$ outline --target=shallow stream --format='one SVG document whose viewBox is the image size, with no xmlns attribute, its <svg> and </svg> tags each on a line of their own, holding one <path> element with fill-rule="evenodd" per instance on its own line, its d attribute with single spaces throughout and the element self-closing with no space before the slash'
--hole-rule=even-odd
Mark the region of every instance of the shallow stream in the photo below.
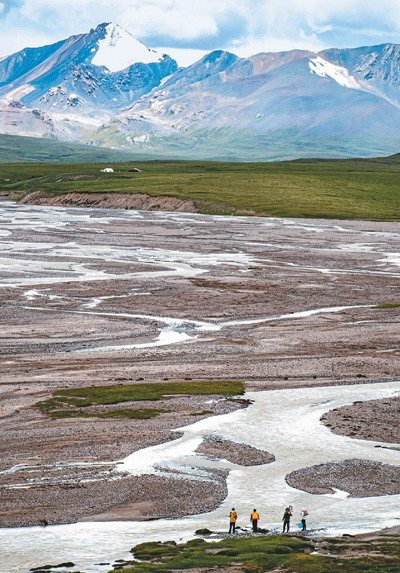
<svg viewBox="0 0 400 573">
<path fill-rule="evenodd" d="M 111 565 L 98 565 L 130 557 L 129 549 L 142 541 L 173 539 L 177 541 L 191 539 L 195 530 L 205 527 L 218 531 L 226 531 L 228 510 L 234 505 L 239 515 L 238 526 L 249 527 L 249 513 L 255 506 L 260 514 L 260 527 L 280 531 L 283 509 L 290 503 L 294 508 L 293 528 L 296 529 L 301 508 L 306 507 L 310 514 L 308 526 L 318 534 L 356 533 L 400 524 L 400 495 L 364 498 L 348 498 L 345 492 L 325 495 L 313 495 L 292 488 L 285 483 L 285 476 L 294 470 L 321 463 L 355 458 L 371 460 L 400 465 L 400 451 L 375 447 L 384 444 L 335 435 L 318 421 L 324 412 L 358 400 L 362 401 L 398 395 L 400 391 L 400 381 L 391 383 L 255 392 L 248 392 L 245 397 L 253 401 L 251 407 L 233 413 L 205 419 L 183 429 L 184 436 L 171 442 L 136 452 L 124 460 L 122 468 L 136 474 L 157 472 L 157 466 L 183 470 L 195 477 L 199 472 L 196 468 L 203 466 L 230 468 L 227 498 L 219 508 L 210 513 L 180 519 L 137 522 L 80 523 L 68 525 L 0 530 L 0 545 L 2 557 L 1 573 L 21 573 L 40 565 L 73 561 L 79 570 L 89 573 L 108 571 Z M 215 461 L 194 452 L 204 436 L 219 436 L 233 441 L 246 443 L 275 454 L 275 463 L 254 467 L 242 467 L 223 460 Z"/>
</svg>

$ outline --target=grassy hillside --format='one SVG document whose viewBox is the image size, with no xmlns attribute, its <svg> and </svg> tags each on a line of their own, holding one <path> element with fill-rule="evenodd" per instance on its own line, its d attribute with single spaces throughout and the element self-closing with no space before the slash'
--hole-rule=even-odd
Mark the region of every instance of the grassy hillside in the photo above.
<svg viewBox="0 0 400 573">
<path fill-rule="evenodd" d="M 37 190 L 43 196 L 61 195 L 72 192 L 85 193 L 146 193 L 153 196 L 164 195 L 193 200 L 201 212 L 227 214 L 249 209 L 257 214 L 273 216 L 395 220 L 400 220 L 400 154 L 388 158 L 347 160 L 304 160 L 276 163 L 240 163 L 185 161 L 155 161 L 128 163 L 114 163 L 112 166 L 116 172 L 111 174 L 100 173 L 100 169 L 108 165 L 91 163 L 61 164 L 27 163 L 13 164 L 0 164 L 0 193 L 14 192 L 20 197 Z M 141 174 L 129 171 L 136 167 L 142 169 Z"/>
<path fill-rule="evenodd" d="M 396 139 L 376 136 L 375 138 L 347 134 L 322 136 L 318 129 L 301 130 L 296 128 L 278 129 L 264 133 L 259 133 L 249 129 L 234 129 L 230 127 L 220 127 L 222 128 L 181 131 L 177 134 L 164 137 L 150 133 L 148 140 L 141 142 L 136 141 L 132 148 L 137 158 L 152 159 L 165 159 L 233 161 L 249 161 L 258 162 L 290 160 L 301 157 L 345 158 L 354 157 L 368 157 L 389 155 L 400 149 L 400 137 Z M 121 149 L 129 145 L 126 140 L 128 134 L 120 130 L 117 123 L 111 127 L 101 128 L 95 133 L 88 134 L 88 141 L 94 141 L 101 147 Z"/>
<path fill-rule="evenodd" d="M 129 160 L 133 157 L 132 153 L 125 152 L 91 146 L 57 141 L 44 138 L 36 138 L 16 136 L 12 135 L 0 134 L 0 163 L 9 162 L 35 162 L 39 161 L 48 162 L 58 162 L 63 163 L 88 161 L 93 162 L 122 160 L 120 159 Z"/>
<path fill-rule="evenodd" d="M 343 135 L 339 137 L 322 137 L 311 130 L 306 133 L 296 129 L 278 130 L 264 134 L 259 134 L 247 129 L 237 131 L 230 128 L 181 132 L 175 136 L 170 135 L 165 138 L 150 134 L 149 141 L 137 142 L 133 146 L 126 141 L 127 134 L 119 131 L 116 124 L 113 128 L 101 129 L 76 143 L 62 142 L 46 137 L 30 137 L 0 134 L 0 163 L 9 162 L 30 162 L 37 161 L 63 163 L 111 161 L 129 160 L 134 159 L 143 161 L 154 160 L 176 160 L 241 162 L 246 161 L 258 162 L 291 160 L 300 157 L 348 158 L 354 156 L 360 157 L 385 156 L 400 148 L 400 137 L 396 140 L 376 137 L 372 142 L 369 138 Z"/>
</svg>

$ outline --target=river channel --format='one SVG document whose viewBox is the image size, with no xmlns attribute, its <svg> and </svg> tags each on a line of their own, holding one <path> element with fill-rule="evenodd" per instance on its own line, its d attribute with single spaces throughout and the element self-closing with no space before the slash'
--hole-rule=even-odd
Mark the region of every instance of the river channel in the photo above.
<svg viewBox="0 0 400 573">
<path fill-rule="evenodd" d="M 126 458 L 120 468 L 136 474 L 156 472 L 159 466 L 196 473 L 199 467 L 219 467 L 229 469 L 228 496 L 221 506 L 211 513 L 174 520 L 161 520 L 149 522 L 135 522 L 81 523 L 68 525 L 0 530 L 0 541 L 3 563 L 0 570 L 5 573 L 23 572 L 43 564 L 73 561 L 79 569 L 91 573 L 107 571 L 110 566 L 99 563 L 110 563 L 119 558 L 129 558 L 129 548 L 143 541 L 172 539 L 178 541 L 192 539 L 195 530 L 205 527 L 218 531 L 225 531 L 230 506 L 235 506 L 239 515 L 238 525 L 248 528 L 248 515 L 255 505 L 261 515 L 260 526 L 279 532 L 284 507 L 290 503 L 294 508 L 294 530 L 301 507 L 307 507 L 310 513 L 309 526 L 317 534 L 328 535 L 368 531 L 400 524 L 400 495 L 363 498 L 349 498 L 346 492 L 338 491 L 334 494 L 314 495 L 292 488 L 286 484 L 284 477 L 292 471 L 315 464 L 354 458 L 378 461 L 400 465 L 400 451 L 375 447 L 386 444 L 335 435 L 318 421 L 322 414 L 330 409 L 354 402 L 400 395 L 400 382 L 390 383 L 261 392 L 248 392 L 245 397 L 254 402 L 248 409 L 204 420 L 182 429 L 185 434 L 176 441 L 137 452 Z M 273 453 L 277 460 L 271 464 L 244 468 L 223 460 L 216 462 L 194 453 L 204 436 L 215 435 L 235 441 L 241 441 Z"/>
</svg>

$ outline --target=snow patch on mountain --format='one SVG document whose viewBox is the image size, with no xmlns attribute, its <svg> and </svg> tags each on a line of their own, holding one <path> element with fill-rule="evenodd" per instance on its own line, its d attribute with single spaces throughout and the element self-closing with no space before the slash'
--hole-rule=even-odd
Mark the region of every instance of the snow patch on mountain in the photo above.
<svg viewBox="0 0 400 573">
<path fill-rule="evenodd" d="M 160 61 L 161 57 L 155 50 L 150 49 L 142 43 L 134 38 L 131 34 L 121 28 L 120 26 L 111 23 L 106 26 L 106 36 L 98 41 L 98 49 L 92 60 L 92 64 L 99 66 L 104 66 L 111 72 L 117 72 L 125 69 L 135 63 L 143 63 L 147 64 Z"/>
<path fill-rule="evenodd" d="M 360 89 L 361 87 L 358 83 L 349 73 L 347 69 L 333 64 L 318 56 L 317 57 L 309 59 L 310 72 L 324 78 L 328 78 L 329 77 L 334 80 L 340 85 L 352 89 Z"/>
</svg>

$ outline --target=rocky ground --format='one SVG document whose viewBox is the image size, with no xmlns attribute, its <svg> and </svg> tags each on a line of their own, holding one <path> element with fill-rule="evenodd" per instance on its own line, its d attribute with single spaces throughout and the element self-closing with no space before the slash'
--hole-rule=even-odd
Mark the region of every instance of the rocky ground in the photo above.
<svg viewBox="0 0 400 573">
<path fill-rule="evenodd" d="M 78 479 L 72 470 L 69 474 L 69 482 L 30 488 L 25 490 L 24 503 L 22 508 L 20 490 L 12 488 L 2 492 L 2 515 L 4 519 L 2 526 L 12 527 L 71 523 L 80 520 L 100 521 L 147 520 L 164 517 L 177 518 L 188 515 L 208 512 L 218 506 L 226 496 L 226 472 L 211 472 L 208 480 L 198 481 L 186 479 L 182 476 L 166 477 L 151 475 L 118 478 L 110 467 L 105 466 L 101 472 L 88 471 L 86 476 L 80 469 Z"/>
<path fill-rule="evenodd" d="M 255 448 L 246 444 L 236 443 L 229 440 L 225 440 L 217 437 L 207 437 L 196 450 L 196 452 L 205 454 L 210 457 L 226 459 L 236 464 L 245 466 L 260 465 L 270 463 L 274 461 L 275 457 L 267 452 Z"/>
<path fill-rule="evenodd" d="M 287 483 L 293 487 L 311 493 L 317 494 L 334 493 L 334 488 L 346 492 L 352 497 L 365 497 L 400 494 L 400 467 L 366 460 L 353 459 L 340 462 L 322 464 L 306 468 L 293 472 L 286 477 Z"/>
<path fill-rule="evenodd" d="M 322 416 L 321 421 L 335 433 L 353 437 L 353 438 L 400 444 L 400 424 L 398 423 L 400 416 L 400 397 L 396 397 L 364 402 L 356 402 L 347 406 L 332 410 Z"/>
<path fill-rule="evenodd" d="M 0 205 L 0 247 L 2 252 L 0 287 L 0 397 L 0 470 L 23 466 L 13 473 L 0 473 L 0 526 L 65 521 L 148 500 L 129 497 L 130 481 L 84 483 L 107 469 L 96 467 L 70 473 L 68 463 L 112 463 L 134 451 L 175 437 L 171 431 L 195 420 L 239 407 L 235 404 L 209 405 L 210 396 L 176 404 L 177 410 L 150 420 L 80 419 L 52 420 L 33 406 L 37 401 L 48 399 L 57 389 L 142 382 L 201 380 L 242 380 L 248 390 L 379 382 L 397 379 L 399 370 L 399 308 L 375 309 L 374 304 L 398 302 L 400 236 L 397 223 L 390 223 L 215 217 L 173 213 L 137 213 L 125 210 L 79 209 Z M 363 411 L 364 436 L 387 435 L 387 426 L 381 426 L 373 409 Z M 346 427 L 345 434 L 356 429 L 336 412 L 329 420 L 334 431 Z M 50 514 L 35 510 L 47 496 L 61 504 Z M 48 467 L 59 462 L 57 479 L 64 475 L 63 485 L 42 482 L 53 474 Z M 225 487 L 216 479 L 214 496 L 207 507 L 218 505 Z M 109 504 L 96 504 L 92 499 L 102 497 L 103 487 L 112 488 Z M 395 401 L 384 401 L 391 412 L 396 411 Z M 359 417 L 358 406 L 345 416 Z M 142 516 L 157 516 L 152 506 Z M 24 488 L 32 477 L 39 485 Z M 391 426 L 399 426 L 397 409 Z M 155 498 L 165 497 L 164 484 Z"/>
</svg>

